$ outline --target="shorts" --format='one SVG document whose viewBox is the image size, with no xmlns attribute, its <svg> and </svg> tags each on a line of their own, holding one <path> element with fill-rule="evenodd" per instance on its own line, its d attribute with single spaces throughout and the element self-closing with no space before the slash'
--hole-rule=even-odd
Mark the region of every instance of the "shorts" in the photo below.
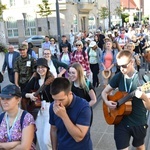
<svg viewBox="0 0 150 150">
<path fill-rule="evenodd" d="M 133 139 L 132 144 L 134 147 L 138 147 L 144 144 L 144 140 L 146 136 L 146 133 L 148 125 L 147 124 L 138 126 L 126 126 L 122 124 L 124 123 L 120 123 L 120 124 L 114 126 L 114 137 L 117 149 L 123 149 L 129 147 L 130 143 L 130 139 L 132 135 Z"/>
</svg>

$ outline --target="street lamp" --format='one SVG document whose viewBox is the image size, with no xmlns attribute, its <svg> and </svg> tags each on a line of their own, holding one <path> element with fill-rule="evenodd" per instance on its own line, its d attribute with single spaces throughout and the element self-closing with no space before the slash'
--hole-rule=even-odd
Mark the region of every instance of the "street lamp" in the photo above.
<svg viewBox="0 0 150 150">
<path fill-rule="evenodd" d="M 110 0 L 108 0 L 108 4 L 109 14 L 109 30 L 111 27 L 111 22 L 110 9 Z"/>
<path fill-rule="evenodd" d="M 60 21 L 59 9 L 59 5 L 58 0 L 56 0 L 56 16 L 57 22 L 57 26 L 58 40 L 59 44 L 61 41 L 61 34 Z"/>
<path fill-rule="evenodd" d="M 26 13 L 22 13 L 24 19 L 24 23 L 25 35 L 26 33 L 26 24 L 27 14 Z"/>
</svg>

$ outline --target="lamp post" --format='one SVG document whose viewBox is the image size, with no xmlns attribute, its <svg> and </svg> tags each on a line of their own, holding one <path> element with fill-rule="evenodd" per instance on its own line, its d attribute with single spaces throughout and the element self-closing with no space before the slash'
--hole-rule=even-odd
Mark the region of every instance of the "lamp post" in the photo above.
<svg viewBox="0 0 150 150">
<path fill-rule="evenodd" d="M 59 5 L 58 0 L 56 0 L 56 14 L 57 24 L 57 28 L 58 40 L 59 44 L 61 41 L 61 34 L 60 21 L 59 9 Z"/>
<path fill-rule="evenodd" d="M 24 24 L 25 34 L 26 36 L 26 20 L 27 14 L 26 13 L 22 13 L 24 20 Z"/>
<path fill-rule="evenodd" d="M 108 0 L 108 4 L 109 14 L 109 28 L 111 28 L 111 22 L 110 9 L 110 0 Z"/>
</svg>

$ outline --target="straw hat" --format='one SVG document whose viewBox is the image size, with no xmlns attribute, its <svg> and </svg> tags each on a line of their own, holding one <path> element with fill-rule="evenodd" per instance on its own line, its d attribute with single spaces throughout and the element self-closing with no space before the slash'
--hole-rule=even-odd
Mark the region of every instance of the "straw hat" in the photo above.
<svg viewBox="0 0 150 150">
<path fill-rule="evenodd" d="M 108 79 L 111 75 L 111 71 L 110 70 L 108 71 L 104 70 L 103 69 L 102 74 L 105 79 Z"/>
</svg>

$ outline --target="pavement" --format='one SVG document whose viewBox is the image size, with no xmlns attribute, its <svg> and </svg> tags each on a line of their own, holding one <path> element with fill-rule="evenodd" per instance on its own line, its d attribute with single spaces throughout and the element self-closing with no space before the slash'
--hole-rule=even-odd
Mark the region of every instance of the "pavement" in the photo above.
<svg viewBox="0 0 150 150">
<path fill-rule="evenodd" d="M 93 107 L 93 123 L 91 127 L 91 136 L 93 144 L 93 150 L 116 150 L 115 144 L 113 136 L 114 136 L 113 131 L 113 125 L 108 125 L 105 120 L 103 114 L 102 102 L 103 102 L 101 98 L 101 93 L 103 89 L 102 83 L 102 79 L 100 74 L 99 77 L 101 85 L 97 88 L 95 89 L 97 97 L 97 102 Z M 150 150 L 150 128 L 148 128 L 147 136 L 146 137 L 145 142 L 146 146 L 146 150 Z M 7 72 L 5 72 L 4 76 L 4 80 L 1 84 L 1 87 L 7 86 L 6 85 L 11 82 L 9 82 Z M 140 76 L 144 73 L 144 69 L 141 69 L 140 72 Z M 150 127 L 150 116 L 148 116 L 148 124 Z M 129 150 L 135 150 L 131 145 Z"/>
<path fill-rule="evenodd" d="M 97 98 L 97 102 L 93 108 L 93 123 L 91 127 L 91 136 L 93 144 L 93 150 L 116 150 L 114 138 L 114 133 L 113 135 L 114 130 L 114 126 L 112 125 L 108 125 L 105 120 L 103 114 L 103 109 L 102 107 L 103 101 L 101 97 L 101 93 L 103 89 L 102 83 L 101 86 L 96 89 Z M 147 135 L 145 140 L 146 150 L 150 150 L 150 128 L 149 126 L 147 133 Z M 144 69 L 141 69 L 140 72 L 140 77 L 141 79 L 141 75 L 144 74 Z M 134 146 L 133 148 L 132 145 L 133 144 L 129 144 L 131 145 L 129 149 L 130 150 L 135 150 Z M 148 122 L 147 122 L 150 127 L 150 114 L 148 117 Z M 100 81 L 101 84 L 102 82 L 101 75 L 99 75 Z M 131 141 L 132 143 L 132 138 Z M 150 74 L 149 75 L 150 77 Z"/>
</svg>

